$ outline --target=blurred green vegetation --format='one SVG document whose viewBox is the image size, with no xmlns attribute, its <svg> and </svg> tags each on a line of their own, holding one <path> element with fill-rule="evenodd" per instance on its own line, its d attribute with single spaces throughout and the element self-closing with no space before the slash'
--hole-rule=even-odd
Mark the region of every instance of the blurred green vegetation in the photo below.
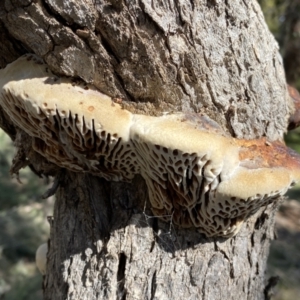
<svg viewBox="0 0 300 300">
<path fill-rule="evenodd" d="M 300 48 L 300 0 L 258 0 L 261 6 L 267 23 L 271 31 L 280 45 L 280 50 L 284 60 L 288 83 L 300 90 L 300 74 L 299 70 Z M 280 279 L 273 300 L 293 300 L 300 299 L 300 231 L 294 232 L 288 229 L 280 228 L 278 231 L 278 239 L 271 242 L 270 255 L 269 255 L 267 276 L 279 276 Z M 300 153 L 300 129 L 296 129 L 288 133 L 285 138 L 287 144 L 296 151 Z M 287 193 L 288 198 L 300 201 L 300 184 Z"/>
<path fill-rule="evenodd" d="M 287 145 L 299 153 L 300 153 L 300 127 L 296 129 L 288 132 L 289 133 L 285 136 L 285 140 L 287 144 Z M 288 191 L 287 196 L 291 199 L 300 200 L 300 185 L 298 182 L 298 185 L 294 188 Z"/>
<path fill-rule="evenodd" d="M 264 14 L 264 16 L 270 30 L 273 34 L 277 41 L 281 44 L 282 44 L 282 34 L 283 28 L 282 30 L 282 25 L 284 22 L 285 17 L 285 13 L 288 3 L 288 1 L 284 0 L 258 0 Z"/>
<path fill-rule="evenodd" d="M 300 279 L 300 232 L 292 232 L 286 229 L 281 228 L 278 232 L 278 239 L 272 242 L 270 253 L 268 261 L 268 276 L 279 276 L 280 280 L 276 289 L 277 291 L 273 299 L 276 300 L 293 300 L 300 299 L 300 285 L 299 287 Z"/>
<path fill-rule="evenodd" d="M 270 30 L 273 34 L 279 44 L 284 63 L 287 81 L 291 85 L 295 87 L 299 90 L 300 88 L 300 54 L 299 56 L 300 48 L 300 0 L 257 0 L 261 6 L 267 23 Z"/>
<path fill-rule="evenodd" d="M 290 147 L 299 153 L 300 153 L 300 127 L 294 130 L 290 131 L 289 131 L 285 138 L 286 141 L 289 146 Z"/>
<path fill-rule="evenodd" d="M 17 180 L 13 180 L 9 174 L 10 164 L 14 155 L 15 151 L 10 140 L 6 134 L 2 130 L 0 133 L 0 143 L 1 147 L 0 164 L 0 188 L 1 192 L 0 197 L 0 211 L 7 209 L 16 205 L 25 205 L 33 202 L 38 200 L 38 191 L 40 190 L 41 182 L 36 176 L 31 176 L 28 174 L 32 173 L 28 170 L 23 171 L 21 177 L 20 177 L 22 184 L 18 184 Z"/>
<path fill-rule="evenodd" d="M 46 219 L 47 214 L 51 214 L 53 203 L 53 199 L 49 199 L 41 201 L 41 196 L 47 188 L 46 181 L 37 177 L 27 168 L 20 172 L 20 176 L 21 184 L 16 178 L 12 179 L 9 172 L 10 166 L 15 150 L 10 139 L 4 132 L 0 130 L 0 299 L 11 300 L 37 300 L 42 299 L 42 277 L 37 270 L 35 264 L 35 251 L 40 244 L 47 241 L 49 233 L 49 228 Z"/>
<path fill-rule="evenodd" d="M 41 201 L 41 196 L 47 188 L 45 182 L 26 169 L 20 173 L 21 185 L 17 180 L 10 177 L 9 170 L 14 151 L 11 140 L 0 130 L 0 299 L 11 300 L 37 300 L 42 299 L 42 277 L 38 272 L 35 266 L 35 251 L 40 244 L 47 241 L 49 228 L 45 217 L 52 212 L 53 198 Z M 279 239 L 273 242 L 271 246 L 268 264 L 268 276 L 278 275 L 281 279 L 274 300 L 291 300 L 300 299 L 300 232 L 291 232 L 287 230 L 281 231 L 279 233 Z M 299 38 L 296 31 L 291 29 L 292 22 L 289 17 L 292 13 L 294 18 L 300 19 L 300 0 L 296 1 L 299 5 L 299 11 L 292 0 L 259 0 L 268 25 L 280 45 L 282 54 L 285 55 L 289 40 Z M 300 130 L 294 130 L 287 135 L 286 140 L 291 147 L 300 152 Z M 299 189 L 294 189 L 288 193 L 292 199 L 300 199 Z M 300 77 L 298 76 L 293 85 L 300 89 Z"/>
</svg>

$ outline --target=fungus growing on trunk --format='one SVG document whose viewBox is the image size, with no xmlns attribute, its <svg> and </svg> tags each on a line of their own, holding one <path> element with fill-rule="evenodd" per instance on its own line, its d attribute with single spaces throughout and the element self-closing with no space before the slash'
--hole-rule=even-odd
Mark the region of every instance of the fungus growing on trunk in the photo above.
<svg viewBox="0 0 300 300">
<path fill-rule="evenodd" d="M 117 103 L 91 86 L 82 84 L 70 79 L 56 77 L 40 59 L 32 55 L 26 55 L 0 71 L 0 105 L 16 125 L 33 137 L 33 149 L 58 166 L 77 172 L 88 172 L 112 180 L 130 180 L 137 174 L 141 174 L 146 181 L 153 213 L 167 220 L 172 216 L 172 221 L 183 227 L 194 227 L 208 236 L 231 236 L 237 233 L 244 220 L 260 208 L 286 192 L 288 188 L 300 179 L 300 156 L 280 142 L 270 142 L 265 139 L 249 140 L 237 140 L 228 135 L 213 121 L 204 115 L 179 113 L 156 117 L 134 114 L 124 109 Z"/>
<path fill-rule="evenodd" d="M 129 180 L 133 178 L 134 174 L 138 173 L 137 166 L 129 141 L 129 133 L 132 117 L 131 113 L 121 109 L 117 104 L 112 105 L 112 99 L 89 86 L 81 84 L 67 78 L 60 78 L 53 74 L 48 68 L 37 56 L 27 55 L 19 59 L 0 71 L 1 102 L 0 104 L 9 115 L 13 122 L 33 137 L 33 149 L 45 157 L 51 162 L 65 168 L 75 171 L 87 171 L 101 176 L 109 180 Z"/>
<path fill-rule="evenodd" d="M 37 250 L 36 253 L 36 265 L 38 269 L 43 276 L 47 274 L 46 273 L 47 257 L 48 247 L 47 243 L 43 243 L 45 244 L 40 245 Z"/>
</svg>

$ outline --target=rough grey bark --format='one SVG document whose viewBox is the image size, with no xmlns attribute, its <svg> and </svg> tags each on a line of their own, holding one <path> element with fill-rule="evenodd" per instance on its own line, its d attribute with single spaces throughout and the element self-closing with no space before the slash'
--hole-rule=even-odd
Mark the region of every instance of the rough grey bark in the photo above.
<svg viewBox="0 0 300 300">
<path fill-rule="evenodd" d="M 57 0 L 31 1 L 8 0 L 0 2 L 0 33 L 3 43 L 0 47 L 1 67 L 26 52 L 33 52 L 42 57 L 52 70 L 59 74 L 77 77 L 93 84 L 103 92 L 115 98 L 121 98 L 125 108 L 135 112 L 156 115 L 173 111 L 189 111 L 206 113 L 234 137 L 241 138 L 257 138 L 263 136 L 273 140 L 280 138 L 285 130 L 289 108 L 284 73 L 276 42 L 269 32 L 259 7 L 255 0 L 212 1 L 161 1 L 133 0 L 127 1 Z M 136 177 L 132 183 L 109 182 L 87 174 L 72 173 L 49 164 L 31 149 L 31 139 L 18 128 L 14 129 L 7 115 L 2 111 L 0 117 L 1 125 L 16 141 L 19 151 L 13 167 L 17 169 L 20 163 L 28 158 L 32 169 L 39 174 L 55 174 L 59 185 L 51 229 L 48 259 L 48 272 L 44 282 L 44 299 L 263 299 L 269 297 L 264 276 L 270 240 L 273 236 L 274 214 L 279 201 L 274 202 L 250 218 L 236 237 L 229 239 L 208 239 L 193 230 L 183 230 L 152 216 L 147 197 L 147 190 L 142 178 Z"/>
</svg>

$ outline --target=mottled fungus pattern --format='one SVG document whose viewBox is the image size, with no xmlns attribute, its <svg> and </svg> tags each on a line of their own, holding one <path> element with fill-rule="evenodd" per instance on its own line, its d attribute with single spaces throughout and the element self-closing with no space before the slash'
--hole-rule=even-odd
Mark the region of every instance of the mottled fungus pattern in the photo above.
<svg viewBox="0 0 300 300">
<path fill-rule="evenodd" d="M 189 228 L 194 227 L 207 236 L 220 236 L 229 237 L 236 234 L 245 220 L 259 209 L 285 193 L 287 189 L 300 179 L 300 157 L 281 142 L 270 142 L 263 138 L 255 140 L 237 140 L 225 133 L 216 123 L 205 116 L 197 114 L 168 114 L 158 117 L 134 114 L 124 109 L 109 97 L 99 92 L 93 87 L 68 78 L 55 76 L 39 57 L 26 54 L 0 71 L 0 106 L 10 117 L 13 123 L 33 138 L 32 148 L 57 166 L 77 172 L 86 172 L 115 181 L 130 181 L 136 174 L 140 174 L 146 181 L 153 213 L 169 222 L 172 215 L 172 221 L 182 227 Z"/>
</svg>

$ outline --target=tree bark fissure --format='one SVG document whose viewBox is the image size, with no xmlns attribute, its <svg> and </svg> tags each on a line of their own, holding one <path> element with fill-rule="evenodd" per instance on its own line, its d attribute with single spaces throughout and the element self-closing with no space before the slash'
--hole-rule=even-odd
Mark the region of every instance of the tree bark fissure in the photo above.
<svg viewBox="0 0 300 300">
<path fill-rule="evenodd" d="M 269 32 L 259 7 L 256 1 L 148 1 L 144 0 L 124 1 L 59 0 L 29 1 L 7 0 L 0 3 L 0 36 L 4 42 L 0 47 L 0 67 L 4 66 L 26 52 L 32 52 L 42 57 L 51 69 L 57 74 L 76 77 L 93 84 L 102 92 L 116 98 L 122 98 L 122 106 L 133 112 L 160 116 L 163 112 L 199 112 L 207 114 L 232 135 L 239 138 L 254 138 L 265 136 L 272 140 L 281 139 L 286 126 L 289 109 L 284 73 L 276 42 Z M 16 145 L 25 155 L 19 162 L 27 158 L 36 174 L 57 175 L 56 201 L 50 235 L 47 272 L 44 282 L 44 299 L 253 299 L 264 299 L 268 293 L 264 280 L 269 244 L 274 235 L 274 215 L 280 201 L 276 200 L 250 218 L 236 237 L 229 239 L 207 238 L 195 231 L 174 227 L 171 215 L 168 224 L 152 215 L 145 182 L 140 176 L 136 176 L 131 183 L 111 182 L 89 175 L 60 170 L 32 150 L 32 139 L 19 128 L 14 128 L 6 114 L 0 111 L 0 124 L 16 141 Z M 15 163 L 15 171 L 22 164 Z"/>
<path fill-rule="evenodd" d="M 56 203 L 56 209 L 63 210 L 63 217 L 68 226 L 63 226 L 70 233 L 66 235 L 75 239 L 72 243 L 65 241 L 59 241 L 66 254 L 60 252 L 61 259 L 49 257 L 49 261 L 55 263 L 47 267 L 50 274 L 56 273 L 50 268 L 59 269 L 64 260 L 66 274 L 59 274 L 64 278 L 56 278 L 55 282 L 61 283 L 67 281 L 68 290 L 70 297 L 76 299 L 84 287 L 86 299 L 91 299 L 96 288 L 97 299 L 121 299 L 125 296 L 134 299 L 179 299 L 184 296 L 190 299 L 197 299 L 202 294 L 204 299 L 218 299 L 225 296 L 229 299 L 236 299 L 237 295 L 251 299 L 254 287 L 264 289 L 263 281 L 265 269 L 265 263 L 260 260 L 262 251 L 267 255 L 269 240 L 272 236 L 272 228 L 263 220 L 258 228 L 255 217 L 239 235 L 231 240 L 217 239 L 208 240 L 195 232 L 173 228 L 170 233 L 170 225 L 157 220 L 159 225 L 157 233 L 152 227 L 152 217 L 147 219 L 140 202 L 140 198 L 136 198 L 135 214 L 128 210 L 128 218 L 116 219 L 110 225 L 109 230 L 111 234 L 105 239 L 100 237 L 108 233 L 101 219 L 105 219 L 105 214 L 96 220 L 91 211 L 87 218 L 84 206 L 93 207 L 93 201 L 98 207 L 100 199 L 91 195 L 89 200 L 80 197 L 86 194 L 73 178 L 76 174 L 71 174 L 73 186 L 71 191 L 67 190 L 63 193 L 72 196 L 58 197 L 69 203 Z M 99 179 L 85 175 L 80 178 L 80 182 L 92 180 L 98 189 L 95 193 L 99 195 L 100 190 L 108 188 Z M 51 230 L 50 249 L 57 249 L 58 245 L 53 244 L 58 238 L 59 231 Z M 84 252 L 81 244 L 83 237 L 79 232 L 84 229 L 86 235 L 90 236 L 85 243 Z M 50 300 L 53 295 L 53 288 L 47 285 L 54 279 L 49 275 L 45 283 L 46 287 L 51 293 Z M 115 202 L 116 210 L 112 210 L 112 220 L 118 214 L 117 209 L 123 206 Z M 109 200 L 119 198 L 109 193 L 104 193 Z M 267 213 L 274 214 L 274 207 L 268 207 Z M 67 182 L 61 189 L 69 189 L 71 185 Z M 55 214 L 55 220 L 63 218 Z M 226 292 L 224 286 L 232 286 Z M 67 210 L 78 211 L 75 215 Z M 121 203 L 128 200 L 120 198 Z M 75 220 L 69 220 L 71 214 Z M 66 257 L 72 255 L 72 260 Z M 77 210 L 76 205 L 82 207 Z M 73 197 L 82 198 L 77 200 Z M 76 281 L 76 292 L 74 285 Z M 141 292 L 136 295 L 131 294 Z"/>
</svg>

